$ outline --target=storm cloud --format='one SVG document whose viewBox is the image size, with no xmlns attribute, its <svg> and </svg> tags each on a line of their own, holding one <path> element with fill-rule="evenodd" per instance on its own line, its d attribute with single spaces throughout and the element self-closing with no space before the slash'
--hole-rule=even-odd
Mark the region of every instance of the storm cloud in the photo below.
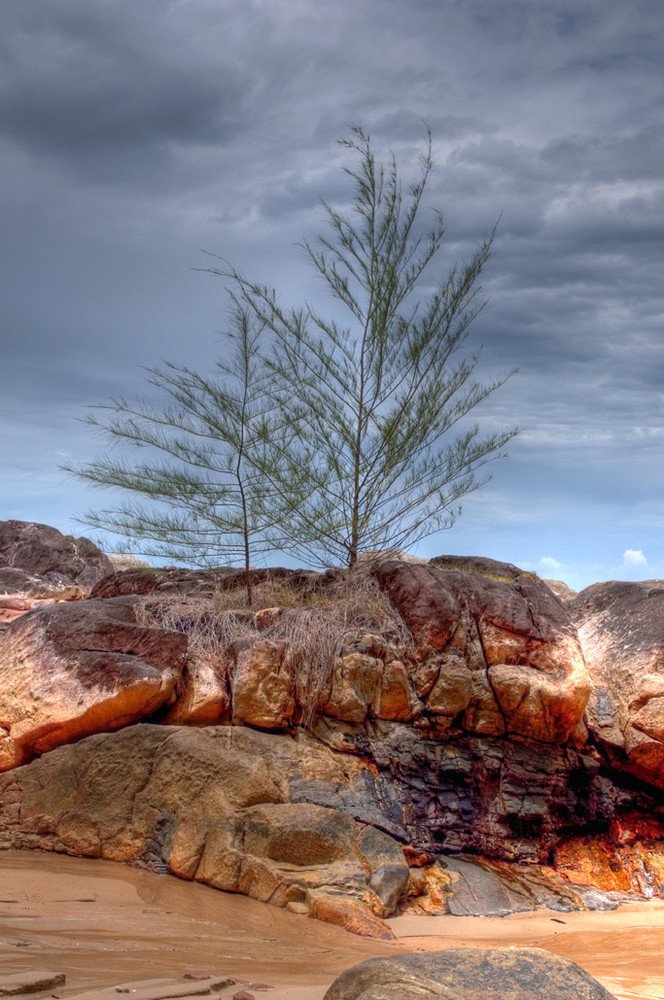
<svg viewBox="0 0 664 1000">
<path fill-rule="evenodd" d="M 96 500 L 58 470 L 62 461 L 92 458 L 100 446 L 78 422 L 88 404 L 144 392 L 144 367 L 168 360 L 208 367 L 214 358 L 226 311 L 223 281 L 197 271 L 211 263 L 200 250 L 224 255 L 250 274 L 281 288 L 284 300 L 297 304 L 322 295 L 296 244 L 322 231 L 321 198 L 342 208 L 348 202 L 347 159 L 336 141 L 351 123 L 361 123 L 383 154 L 392 149 L 405 176 L 415 169 L 427 122 L 433 134 L 435 164 L 426 207 L 442 207 L 447 225 L 446 264 L 464 256 L 499 221 L 494 257 L 482 283 L 489 304 L 473 326 L 472 345 L 483 344 L 482 372 L 519 370 L 477 415 L 487 427 L 519 425 L 521 432 L 485 490 L 467 499 L 464 515 L 452 530 L 423 544 L 423 553 L 477 553 L 505 559 L 579 586 L 607 577 L 664 576 L 661 466 L 664 447 L 664 317 L 663 20 L 660 0 L 541 0 L 417 0 L 341 0 L 330 6 L 307 0 L 97 0 L 5 0 L 0 41 L 0 140 L 2 228 L 2 467 L 0 518 L 32 519 L 79 532 L 72 519 Z"/>
</svg>

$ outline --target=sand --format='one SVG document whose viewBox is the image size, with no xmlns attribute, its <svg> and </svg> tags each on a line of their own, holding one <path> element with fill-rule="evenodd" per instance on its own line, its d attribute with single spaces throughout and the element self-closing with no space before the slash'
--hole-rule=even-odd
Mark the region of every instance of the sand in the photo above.
<svg viewBox="0 0 664 1000">
<path fill-rule="evenodd" d="M 485 947 L 515 945 L 541 947 L 578 962 L 622 1000 L 664 1000 L 664 901 L 632 903 L 612 912 L 563 914 L 544 911 L 501 918 L 399 917 L 389 922 L 399 939 L 392 945 L 352 936 L 343 930 L 247 899 L 167 876 L 155 875 L 113 863 L 30 852 L 0 852 L 0 976 L 48 969 L 66 974 L 66 984 L 52 992 L 61 1000 L 84 991 L 147 979 L 209 973 L 238 981 L 218 994 L 226 1000 L 241 989 L 272 1000 L 321 1000 L 329 984 L 345 968 L 374 956 L 458 946 Z"/>
</svg>

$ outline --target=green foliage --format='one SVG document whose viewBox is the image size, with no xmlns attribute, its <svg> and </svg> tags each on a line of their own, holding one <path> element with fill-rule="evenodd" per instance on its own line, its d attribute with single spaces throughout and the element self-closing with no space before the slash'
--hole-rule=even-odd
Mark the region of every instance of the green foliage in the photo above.
<svg viewBox="0 0 664 1000">
<path fill-rule="evenodd" d="M 431 230 L 417 236 L 416 221 L 432 166 L 430 136 L 421 163 L 421 172 L 404 197 L 394 157 L 385 166 L 376 163 L 370 139 L 357 127 L 342 144 L 357 160 L 358 167 L 346 171 L 354 183 L 353 211 L 347 216 L 324 204 L 331 234 L 304 248 L 307 257 L 350 320 L 343 326 L 309 304 L 299 309 L 283 309 L 275 289 L 251 281 L 230 265 L 209 269 L 231 281 L 231 296 L 274 335 L 277 345 L 282 407 L 287 408 L 296 400 L 300 409 L 297 462 L 305 462 L 313 489 L 294 513 L 292 548 L 313 562 L 353 565 L 362 550 L 403 547 L 452 524 L 461 511 L 460 499 L 487 481 L 478 470 L 502 454 L 515 429 L 483 436 L 477 424 L 466 426 L 466 416 L 504 382 L 506 377 L 480 382 L 474 377 L 480 354 L 462 355 L 470 326 L 480 310 L 479 279 L 492 251 L 493 233 L 478 246 L 470 259 L 442 275 L 429 276 L 444 237 L 442 214 L 436 212 Z M 433 289 L 421 295 L 422 284 Z"/>
<path fill-rule="evenodd" d="M 210 378 L 173 363 L 149 372 L 148 382 L 166 397 L 165 406 L 115 399 L 87 422 L 108 441 L 149 449 L 139 463 L 109 456 L 70 470 L 98 488 L 116 488 L 136 499 L 85 516 L 86 524 L 123 535 L 141 553 L 195 565 L 242 562 L 247 570 L 248 601 L 251 605 L 250 560 L 269 552 L 290 550 L 310 564 L 353 566 L 362 551 L 406 546 L 455 522 L 462 498 L 485 482 L 484 465 L 501 456 L 515 429 L 486 435 L 466 419 L 508 376 L 481 382 L 475 376 L 479 353 L 464 353 L 469 327 L 481 309 L 479 278 L 491 254 L 493 233 L 480 243 L 470 258 L 444 274 L 432 273 L 444 236 L 443 216 L 435 212 L 429 232 L 420 233 L 419 212 L 432 165 L 430 136 L 421 159 L 420 173 L 404 195 L 394 158 L 377 164 L 369 136 L 354 127 L 342 144 L 356 165 L 345 170 L 355 188 L 351 213 L 344 214 L 324 203 L 329 230 L 315 245 L 304 244 L 304 253 L 336 301 L 332 319 L 310 303 L 296 310 L 283 307 L 274 288 L 253 282 L 228 263 L 207 269 L 226 278 L 232 307 L 228 362 L 221 359 Z M 348 316 L 344 324 L 333 317 L 338 312 Z"/>
<path fill-rule="evenodd" d="M 85 522 L 96 528 L 120 535 L 143 554 L 189 565 L 209 566 L 241 562 L 246 567 L 248 600 L 251 604 L 250 561 L 256 556 L 279 547 L 290 507 L 299 500 L 297 477 L 293 477 L 287 498 L 278 493 L 286 474 L 279 468 L 281 451 L 269 443 L 278 437 L 286 447 L 291 433 L 284 414 L 275 409 L 274 374 L 264 360 L 260 347 L 262 329 L 239 307 L 233 311 L 231 329 L 227 335 L 228 355 L 217 360 L 214 375 L 205 377 L 187 367 L 171 364 L 150 370 L 147 381 L 161 392 L 168 402 L 159 407 L 145 400 L 132 403 L 120 398 L 94 409 L 105 413 L 105 420 L 92 413 L 85 421 L 106 440 L 149 449 L 141 461 L 105 456 L 84 466 L 66 468 L 98 488 L 114 487 L 139 499 L 85 515 Z"/>
</svg>

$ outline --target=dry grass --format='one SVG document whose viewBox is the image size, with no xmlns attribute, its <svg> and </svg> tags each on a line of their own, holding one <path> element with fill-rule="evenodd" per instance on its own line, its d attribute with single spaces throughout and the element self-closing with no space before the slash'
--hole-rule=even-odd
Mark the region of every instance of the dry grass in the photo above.
<svg viewBox="0 0 664 1000">
<path fill-rule="evenodd" d="M 247 604 L 246 590 L 242 587 L 217 591 L 211 598 L 191 597 L 184 595 L 149 595 L 138 608 L 139 619 L 142 623 L 187 633 L 190 653 L 216 665 L 220 669 L 231 667 L 237 646 L 266 641 L 284 645 L 294 669 L 300 700 L 306 702 L 304 724 L 310 721 L 328 682 L 335 659 L 341 654 L 350 637 L 369 632 L 391 640 L 397 640 L 409 651 L 412 647 L 412 636 L 403 620 L 373 577 L 365 569 L 357 568 L 329 578 L 321 577 L 319 583 L 296 586 L 287 579 L 270 579 L 254 585 L 251 610 Z M 266 609 L 275 609 L 271 615 Z"/>
</svg>

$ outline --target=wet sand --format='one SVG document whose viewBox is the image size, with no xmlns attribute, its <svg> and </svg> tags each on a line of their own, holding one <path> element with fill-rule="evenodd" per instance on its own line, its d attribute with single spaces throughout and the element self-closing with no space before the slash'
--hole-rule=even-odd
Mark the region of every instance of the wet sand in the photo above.
<svg viewBox="0 0 664 1000">
<path fill-rule="evenodd" d="M 622 1000 L 664 1000 L 664 901 L 628 904 L 613 912 L 563 914 L 544 911 L 501 918 L 399 917 L 389 922 L 399 939 L 393 945 L 362 939 L 337 928 L 247 899 L 167 876 L 155 875 L 113 863 L 30 852 L 0 852 L 0 975 L 48 969 L 66 974 L 66 985 L 55 990 L 59 999 L 92 989 L 138 980 L 209 973 L 234 979 L 239 983 L 216 995 L 229 998 L 241 988 L 272 1000 L 321 1000 L 329 984 L 343 969 L 373 956 L 452 947 L 536 946 L 577 961 Z"/>
</svg>

